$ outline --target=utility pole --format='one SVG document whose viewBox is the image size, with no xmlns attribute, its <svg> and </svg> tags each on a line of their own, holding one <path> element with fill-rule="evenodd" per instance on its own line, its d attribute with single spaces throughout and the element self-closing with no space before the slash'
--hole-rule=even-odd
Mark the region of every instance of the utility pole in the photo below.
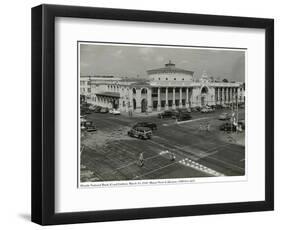
<svg viewBox="0 0 281 230">
<path fill-rule="evenodd" d="M 237 128 L 239 124 L 238 123 L 239 119 L 238 121 L 239 117 L 239 113 L 238 108 L 239 110 L 238 105 L 238 88 L 236 93 L 235 97 L 236 95 L 236 99 L 237 113 Z M 236 127 L 236 133 L 238 131 Z"/>
<path fill-rule="evenodd" d="M 232 100 L 231 111 L 231 134 L 233 131 L 233 122 L 234 116 L 233 111 L 234 113 L 233 108 L 233 102 Z"/>
</svg>

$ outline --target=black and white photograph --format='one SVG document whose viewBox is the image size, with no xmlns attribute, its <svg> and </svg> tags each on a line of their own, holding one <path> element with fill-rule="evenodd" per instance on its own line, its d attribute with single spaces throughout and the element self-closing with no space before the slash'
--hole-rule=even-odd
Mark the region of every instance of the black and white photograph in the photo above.
<svg viewBox="0 0 281 230">
<path fill-rule="evenodd" d="M 47 5 L 43 4 L 32 8 L 32 179 L 32 222 L 44 225 L 175 217 L 222 214 L 274 210 L 274 19 L 264 18 L 186 13 L 163 11 L 104 8 L 81 6 Z"/>
<path fill-rule="evenodd" d="M 77 151 L 79 159 L 78 172 L 78 185 L 97 182 L 123 182 L 130 181 L 132 185 L 136 182 L 149 180 L 159 182 L 173 179 L 194 181 L 198 178 L 212 178 L 215 183 L 215 178 L 227 178 L 245 176 L 247 171 L 246 136 L 246 89 L 247 49 L 243 48 L 219 47 L 195 47 L 164 45 L 88 42 L 78 41 L 77 46 L 78 92 L 78 136 L 80 144 Z"/>
</svg>

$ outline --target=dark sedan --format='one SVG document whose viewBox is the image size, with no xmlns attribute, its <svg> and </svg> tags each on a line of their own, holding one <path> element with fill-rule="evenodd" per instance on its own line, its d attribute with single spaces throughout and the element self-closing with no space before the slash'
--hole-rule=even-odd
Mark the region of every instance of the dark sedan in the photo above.
<svg viewBox="0 0 281 230">
<path fill-rule="evenodd" d="M 230 123 L 225 123 L 221 125 L 220 128 L 221 131 L 228 131 L 226 132 L 232 131 L 236 131 L 236 126 Z"/>
<path fill-rule="evenodd" d="M 180 113 L 177 117 L 177 121 L 183 121 L 190 120 L 192 118 L 190 114 L 186 112 L 184 113 Z"/>
<path fill-rule="evenodd" d="M 157 130 L 157 125 L 155 123 L 145 122 L 139 122 L 133 126 L 133 128 L 140 127 L 146 127 L 151 129 L 152 130 Z"/>
<path fill-rule="evenodd" d="M 165 118 L 171 118 L 175 119 L 179 113 L 179 111 L 175 110 L 167 110 L 163 111 L 164 112 L 158 114 L 158 118 L 164 119 Z"/>
</svg>

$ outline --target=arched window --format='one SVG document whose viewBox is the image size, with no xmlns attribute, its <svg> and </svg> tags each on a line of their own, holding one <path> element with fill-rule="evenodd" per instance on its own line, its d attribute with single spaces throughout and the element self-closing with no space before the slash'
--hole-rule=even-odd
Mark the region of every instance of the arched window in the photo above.
<svg viewBox="0 0 281 230">
<path fill-rule="evenodd" d="M 141 94 L 147 94 L 147 90 L 148 89 L 144 88 L 141 90 Z"/>
<path fill-rule="evenodd" d="M 208 88 L 205 86 L 204 86 L 201 91 L 202 94 L 204 94 L 208 93 Z"/>
<path fill-rule="evenodd" d="M 133 94 L 136 94 L 136 89 L 134 87 L 132 91 L 133 91 Z"/>
</svg>

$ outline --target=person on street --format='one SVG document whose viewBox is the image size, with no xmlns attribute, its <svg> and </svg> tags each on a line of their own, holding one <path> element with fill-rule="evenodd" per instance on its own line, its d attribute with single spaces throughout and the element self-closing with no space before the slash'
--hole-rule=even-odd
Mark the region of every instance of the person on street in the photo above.
<svg viewBox="0 0 281 230">
<path fill-rule="evenodd" d="M 209 133 L 210 129 L 210 124 L 211 123 L 207 122 L 206 127 L 206 131 L 208 131 Z"/>
<path fill-rule="evenodd" d="M 139 156 L 139 165 L 141 168 L 144 164 L 144 159 L 143 152 L 141 152 Z"/>
<path fill-rule="evenodd" d="M 176 157 L 174 153 L 172 152 L 170 152 L 170 160 L 173 161 L 177 158 Z"/>
</svg>

